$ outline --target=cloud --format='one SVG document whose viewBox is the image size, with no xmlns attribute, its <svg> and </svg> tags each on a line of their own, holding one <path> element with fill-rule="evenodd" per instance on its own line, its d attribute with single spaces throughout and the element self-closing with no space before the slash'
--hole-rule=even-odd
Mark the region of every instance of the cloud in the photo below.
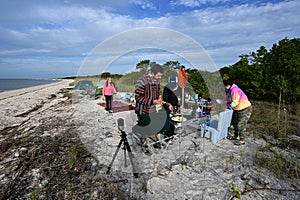
<svg viewBox="0 0 300 200">
<path fill-rule="evenodd" d="M 197 7 L 201 7 L 199 6 L 207 4 L 209 3 L 213 4 L 222 3 L 230 1 L 231 0 L 173 0 L 169 3 L 173 6 L 184 6 L 193 8 Z"/>
<path fill-rule="evenodd" d="M 299 13 L 300 1 L 285 1 L 278 3 L 268 3 L 257 5 L 253 4 L 235 5 L 220 7 L 197 8 L 180 12 L 172 12 L 174 7 L 170 8 L 157 3 L 161 1 L 139 1 L 121 1 L 119 6 L 116 1 L 77 1 L 67 2 L 52 1 L 48 4 L 35 1 L 20 2 L 20 6 L 16 7 L 11 2 L 4 2 L 1 8 L 0 29 L 0 67 L 2 71 L 7 67 L 24 66 L 30 71 L 32 66 L 41 66 L 37 68 L 32 68 L 32 70 L 40 69 L 41 74 L 44 70 L 46 76 L 52 68 L 51 75 L 74 75 L 84 59 L 97 45 L 115 35 L 132 29 L 144 27 L 158 27 L 171 29 L 180 32 L 193 39 L 205 48 L 218 67 L 233 64 L 238 60 L 238 56 L 256 50 L 262 45 L 269 48 L 280 40 L 286 37 L 290 38 L 299 37 L 300 30 Z M 132 2 L 142 7 L 140 11 L 146 14 L 144 18 L 137 18 L 132 12 Z M 137 60 L 119 59 L 128 63 L 119 63 L 125 65 L 135 65 Z M 117 49 L 129 44 L 124 40 L 111 49 Z M 158 9 L 165 14 L 159 16 L 153 15 L 153 9 Z M 184 2 L 196 5 L 195 1 L 180 1 L 182 5 Z M 60 71 L 58 66 L 63 66 Z M 203 1 L 196 1 L 202 4 Z"/>
<path fill-rule="evenodd" d="M 237 59 L 239 55 L 248 53 L 257 49 L 264 44 L 268 49 L 273 44 L 286 37 L 290 38 L 299 37 L 300 29 L 300 24 L 298 19 L 299 15 L 297 11 L 300 5 L 297 1 L 291 2 L 284 2 L 277 4 L 267 4 L 259 6 L 249 5 L 234 6 L 229 8 L 218 8 L 202 10 L 196 10 L 174 18 L 169 18 L 172 19 L 172 27 L 176 27 L 175 23 L 180 25 L 182 32 L 192 36 L 197 41 L 204 46 L 206 50 L 210 52 L 213 58 L 220 58 L 222 54 L 224 55 L 231 51 L 231 65 Z M 215 59 L 219 67 L 230 63 L 227 56 L 222 59 Z"/>
<path fill-rule="evenodd" d="M 129 2 L 135 5 L 139 6 L 143 9 L 145 9 L 156 10 L 156 6 L 151 2 L 146 0 L 132 0 Z"/>
</svg>

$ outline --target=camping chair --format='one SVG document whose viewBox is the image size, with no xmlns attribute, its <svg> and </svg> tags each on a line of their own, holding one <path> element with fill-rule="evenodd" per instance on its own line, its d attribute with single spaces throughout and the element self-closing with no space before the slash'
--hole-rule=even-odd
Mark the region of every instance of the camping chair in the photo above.
<svg viewBox="0 0 300 200">
<path fill-rule="evenodd" d="M 162 148 L 164 143 L 165 142 L 170 139 L 174 137 L 173 136 L 167 137 L 165 137 L 165 132 L 168 131 L 166 127 L 166 119 L 167 117 L 166 112 L 154 112 L 156 113 L 152 113 L 148 116 L 150 117 L 150 122 L 149 124 L 144 126 L 140 125 L 136 125 L 132 127 L 132 134 L 133 136 L 137 141 L 138 144 L 143 139 L 147 140 L 146 141 L 145 143 L 141 144 L 142 146 L 147 148 L 159 143 Z M 157 136 L 157 140 L 154 139 L 153 136 Z"/>
<path fill-rule="evenodd" d="M 204 130 L 204 128 L 201 128 L 200 135 L 202 137 L 210 138 L 211 142 L 214 143 L 215 143 L 225 138 L 228 134 L 228 128 L 230 127 L 233 111 L 234 110 L 225 110 L 227 111 L 220 112 L 217 120 L 211 120 Z"/>
</svg>

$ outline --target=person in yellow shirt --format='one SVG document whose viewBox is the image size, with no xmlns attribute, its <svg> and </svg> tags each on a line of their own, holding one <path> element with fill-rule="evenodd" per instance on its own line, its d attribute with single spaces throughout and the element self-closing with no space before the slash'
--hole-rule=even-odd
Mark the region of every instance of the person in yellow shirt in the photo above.
<svg viewBox="0 0 300 200">
<path fill-rule="evenodd" d="M 247 96 L 232 80 L 224 80 L 223 82 L 226 90 L 228 91 L 228 96 L 230 97 L 230 101 L 228 104 L 228 109 L 233 110 L 232 123 L 234 130 L 234 136 L 229 136 L 226 138 L 233 140 L 237 140 L 233 143 L 236 145 L 244 145 L 245 143 L 244 137 L 245 137 L 244 133 L 246 132 L 246 126 L 249 119 L 252 113 L 252 105 Z"/>
</svg>

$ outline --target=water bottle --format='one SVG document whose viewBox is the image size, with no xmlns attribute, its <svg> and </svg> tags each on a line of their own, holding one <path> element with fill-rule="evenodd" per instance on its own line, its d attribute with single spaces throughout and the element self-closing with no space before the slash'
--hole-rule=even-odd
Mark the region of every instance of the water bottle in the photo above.
<svg viewBox="0 0 300 200">
<path fill-rule="evenodd" d="M 201 114 L 201 109 L 198 107 L 196 111 L 196 119 L 200 118 Z"/>
<path fill-rule="evenodd" d="M 206 126 L 210 126 L 210 118 L 207 118 L 206 122 Z"/>
</svg>

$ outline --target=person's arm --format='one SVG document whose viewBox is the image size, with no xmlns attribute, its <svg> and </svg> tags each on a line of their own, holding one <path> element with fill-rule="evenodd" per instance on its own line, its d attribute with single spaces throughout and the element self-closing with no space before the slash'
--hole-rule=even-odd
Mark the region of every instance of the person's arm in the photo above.
<svg viewBox="0 0 300 200">
<path fill-rule="evenodd" d="M 115 89 L 114 85 L 112 85 L 113 87 L 113 91 L 116 95 L 117 94 L 116 87 Z"/>
<path fill-rule="evenodd" d="M 162 97 L 163 101 L 167 102 L 168 100 L 168 90 L 169 90 L 167 86 L 168 85 L 166 85 L 163 90 L 163 96 Z"/>
<path fill-rule="evenodd" d="M 157 89 L 156 93 L 157 91 L 156 97 L 159 99 L 154 99 L 152 100 L 152 104 L 157 105 L 163 105 L 164 103 L 161 95 L 160 94 L 160 85 L 161 84 L 157 83 Z"/>
<path fill-rule="evenodd" d="M 106 85 L 104 85 L 102 89 L 102 97 L 104 100 L 104 97 L 106 93 Z"/>
<path fill-rule="evenodd" d="M 170 98 L 172 98 L 172 93 L 173 93 L 166 85 L 163 91 L 163 102 L 161 103 L 165 104 L 165 108 L 166 107 L 171 111 L 175 110 L 174 109 L 174 108 L 171 101 L 170 102 Z"/>
<path fill-rule="evenodd" d="M 233 110 L 233 108 L 237 106 L 239 103 L 240 98 L 240 94 L 236 91 L 231 91 L 231 102 L 229 106 L 227 107 L 231 110 Z"/>
<path fill-rule="evenodd" d="M 172 111 L 174 110 L 174 108 L 172 104 L 168 102 L 165 103 L 169 110 Z"/>
<path fill-rule="evenodd" d="M 157 100 L 153 100 L 153 104 L 158 105 L 158 104 L 162 105 L 163 103 L 162 99 L 155 99 Z"/>
<path fill-rule="evenodd" d="M 135 99 L 136 103 L 141 104 L 143 104 L 145 97 L 145 83 L 143 79 L 139 79 L 136 84 L 135 89 Z"/>
</svg>

